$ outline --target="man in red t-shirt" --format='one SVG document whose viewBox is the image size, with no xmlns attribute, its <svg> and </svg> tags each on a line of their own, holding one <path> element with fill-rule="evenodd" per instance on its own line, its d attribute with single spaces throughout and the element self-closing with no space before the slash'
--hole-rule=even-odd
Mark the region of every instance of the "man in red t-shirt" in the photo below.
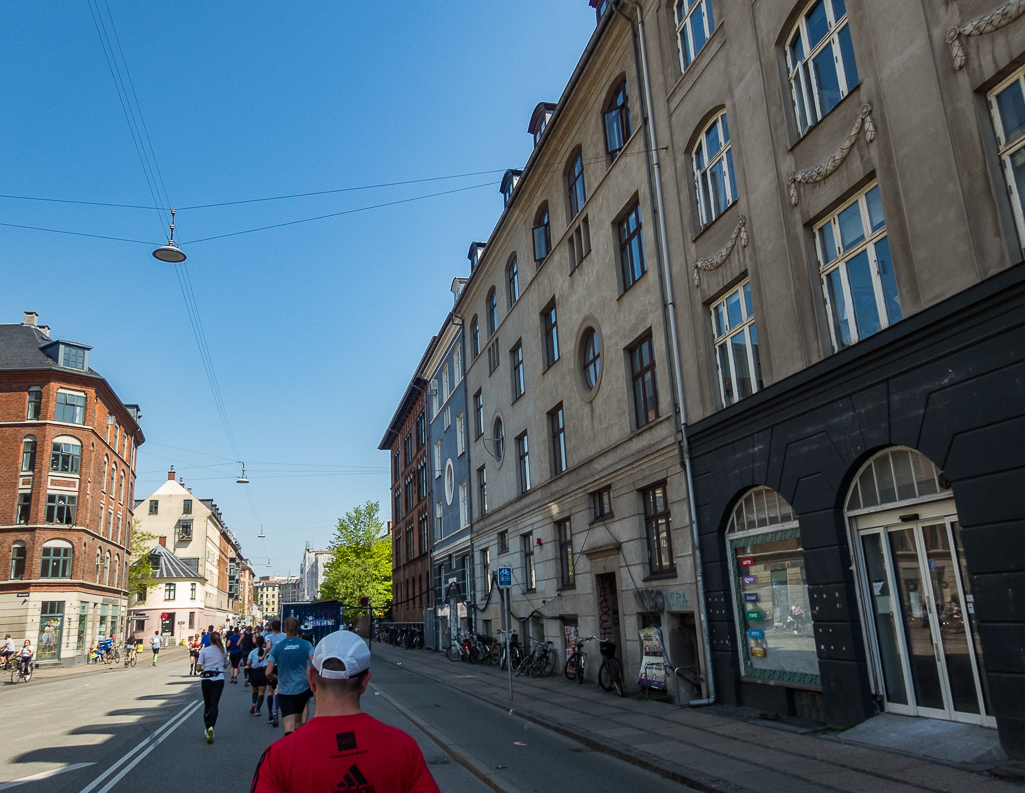
<svg viewBox="0 0 1025 793">
<path fill-rule="evenodd" d="M 335 631 L 317 644 L 307 676 L 316 704 L 316 716 L 305 725 L 269 746 L 259 761 L 250 793 L 440 793 L 415 740 L 399 729 L 388 726 L 361 711 L 360 700 L 370 681 L 370 653 L 364 640 L 349 631 Z"/>
</svg>

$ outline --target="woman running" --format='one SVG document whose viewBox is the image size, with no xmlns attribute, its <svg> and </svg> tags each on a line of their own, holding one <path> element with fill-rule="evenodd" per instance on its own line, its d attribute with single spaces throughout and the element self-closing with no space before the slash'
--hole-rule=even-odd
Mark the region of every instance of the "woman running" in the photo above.
<svg viewBox="0 0 1025 793">
<path fill-rule="evenodd" d="M 256 647 L 250 652 L 246 662 L 246 666 L 252 691 L 252 705 L 250 709 L 250 714 L 259 717 L 264 698 L 264 693 L 268 682 L 265 674 L 268 658 L 268 654 L 265 640 L 262 635 L 256 635 L 255 640 Z"/>
<path fill-rule="evenodd" d="M 228 662 L 228 656 L 219 632 L 211 632 L 210 637 L 210 645 L 202 648 L 197 661 L 197 668 L 201 670 L 201 684 L 204 702 L 204 714 L 205 734 L 207 742 L 212 744 L 214 739 L 214 728 L 218 714 L 218 704 L 224 688 L 224 669 Z"/>
<path fill-rule="evenodd" d="M 195 637 L 191 637 L 191 642 L 189 646 L 190 668 L 190 677 L 196 674 L 196 668 L 200 651 L 200 645 L 198 639 Z"/>
</svg>

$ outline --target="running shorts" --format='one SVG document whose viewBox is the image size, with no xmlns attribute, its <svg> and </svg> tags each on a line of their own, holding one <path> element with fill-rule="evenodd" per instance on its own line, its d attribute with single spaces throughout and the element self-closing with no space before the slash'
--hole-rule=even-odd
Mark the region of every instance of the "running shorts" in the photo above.
<svg viewBox="0 0 1025 793">
<path fill-rule="evenodd" d="M 229 655 L 231 667 L 236 670 L 238 669 L 241 663 L 242 657 L 242 653 L 234 654 L 235 653 Z"/>
<path fill-rule="evenodd" d="M 312 695 L 311 691 L 308 689 L 303 692 L 295 695 L 277 694 L 278 707 L 282 716 L 301 715 L 307 703 Z"/>
<path fill-rule="evenodd" d="M 268 685 L 268 683 L 264 668 L 249 668 L 249 677 L 250 685 L 255 688 L 260 688 Z"/>
</svg>

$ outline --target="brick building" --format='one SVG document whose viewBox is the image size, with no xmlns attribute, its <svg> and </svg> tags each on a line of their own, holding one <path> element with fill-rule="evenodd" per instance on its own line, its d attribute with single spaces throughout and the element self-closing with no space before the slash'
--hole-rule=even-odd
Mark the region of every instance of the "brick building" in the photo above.
<svg viewBox="0 0 1025 793">
<path fill-rule="evenodd" d="M 0 324 L 0 572 L 0 632 L 12 634 L 19 646 L 26 637 L 36 644 L 39 661 L 81 662 L 100 635 L 124 634 L 126 605 L 127 551 L 132 523 L 136 448 L 144 442 L 138 406 L 123 404 L 108 382 L 89 366 L 89 345 L 49 338 L 49 327 L 38 325 L 36 312 L 26 312 L 22 324 Z"/>
<path fill-rule="evenodd" d="M 389 451 L 391 476 L 393 577 L 392 582 L 392 618 L 398 622 L 419 622 L 423 620 L 423 609 L 432 606 L 431 558 L 432 540 L 430 528 L 431 491 L 428 474 L 427 447 L 426 383 L 422 370 L 434 346 L 433 340 L 402 397 L 378 448 Z"/>
</svg>

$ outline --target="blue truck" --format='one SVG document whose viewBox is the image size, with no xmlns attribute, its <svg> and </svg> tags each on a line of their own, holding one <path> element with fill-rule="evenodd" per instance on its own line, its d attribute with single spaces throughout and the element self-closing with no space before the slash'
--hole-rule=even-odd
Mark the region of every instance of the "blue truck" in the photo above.
<svg viewBox="0 0 1025 793">
<path fill-rule="evenodd" d="M 327 635 L 344 627 L 344 611 L 343 604 L 336 600 L 329 601 L 284 603 L 281 607 L 281 622 L 293 615 L 299 622 L 299 629 L 300 635 L 308 633 L 312 635 L 314 646 Z"/>
</svg>

